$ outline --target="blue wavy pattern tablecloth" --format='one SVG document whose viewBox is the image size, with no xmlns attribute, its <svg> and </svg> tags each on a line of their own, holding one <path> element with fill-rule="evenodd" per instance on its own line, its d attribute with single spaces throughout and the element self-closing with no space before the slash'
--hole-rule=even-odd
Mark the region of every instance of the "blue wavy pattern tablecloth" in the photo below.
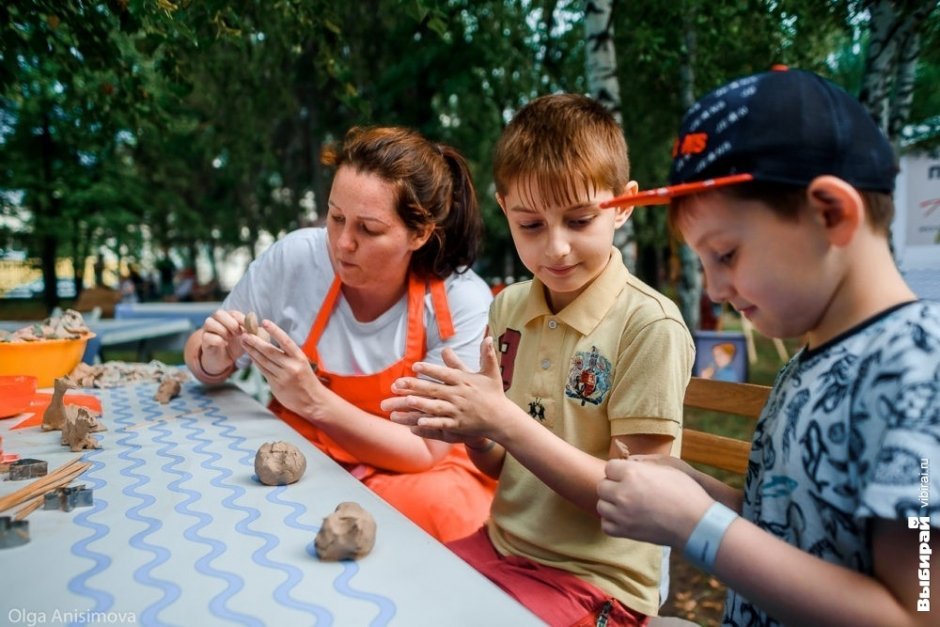
<svg viewBox="0 0 940 627">
<path fill-rule="evenodd" d="M 244 393 L 232 387 L 211 391 L 192 383 L 168 406 L 152 401 L 156 384 L 139 384 L 100 392 L 108 431 L 98 434 L 102 448 L 81 455 L 93 465 L 78 481 L 94 489 L 94 506 L 67 512 L 38 510 L 29 516 L 31 541 L 24 546 L 0 551 L 6 577 L 0 610 L 0 623 L 26 623 L 31 616 L 48 624 L 116 623 L 154 625 L 516 625 L 539 624 L 533 616 L 368 490 Z M 322 519 L 344 500 L 357 501 L 373 514 L 379 526 L 374 552 L 359 562 L 320 563 L 311 546 Z M 258 484 L 253 471 L 254 453 L 263 442 L 287 440 L 299 446 L 308 459 L 305 477 L 292 486 L 270 487 Z M 58 433 L 43 433 L 37 428 L 10 430 L 19 418 L 0 421 L 6 451 L 47 460 L 51 470 L 77 455 L 58 444 Z M 12 492 L 26 482 L 2 482 L 0 494 Z"/>
</svg>

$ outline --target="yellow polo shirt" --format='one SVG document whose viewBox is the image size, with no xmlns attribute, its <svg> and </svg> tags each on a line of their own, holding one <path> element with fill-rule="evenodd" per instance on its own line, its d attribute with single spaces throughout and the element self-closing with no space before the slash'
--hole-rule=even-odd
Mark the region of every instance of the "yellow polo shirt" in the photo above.
<svg viewBox="0 0 940 627">
<path fill-rule="evenodd" d="M 490 308 L 490 328 L 499 350 L 505 394 L 557 436 L 595 457 L 607 460 L 612 435 L 663 434 L 675 437 L 674 454 L 679 451 L 683 398 L 694 360 L 694 344 L 675 303 L 628 273 L 618 250 L 614 248 L 607 266 L 577 299 L 554 315 L 547 305 L 543 284 L 537 280 L 512 285 L 501 292 Z M 520 555 L 540 563 L 568 571 L 602 589 L 631 609 L 650 615 L 658 614 L 662 551 L 660 546 L 609 536 L 602 532 L 598 518 L 562 498 L 507 453 L 487 527 L 492 542 L 502 554 Z"/>
</svg>

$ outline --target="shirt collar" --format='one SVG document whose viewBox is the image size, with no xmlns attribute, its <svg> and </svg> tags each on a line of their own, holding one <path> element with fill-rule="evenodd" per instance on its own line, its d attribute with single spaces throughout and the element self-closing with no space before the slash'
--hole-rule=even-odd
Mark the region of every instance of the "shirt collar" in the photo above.
<svg viewBox="0 0 940 627">
<path fill-rule="evenodd" d="M 582 335 L 588 335 L 606 315 L 615 302 L 627 281 L 629 274 L 623 262 L 620 250 L 612 246 L 610 258 L 604 269 L 576 299 L 558 313 L 552 313 L 546 300 L 544 284 L 537 278 L 533 278 L 524 312 L 524 320 L 526 324 L 541 316 L 551 316 L 576 330 Z"/>
</svg>

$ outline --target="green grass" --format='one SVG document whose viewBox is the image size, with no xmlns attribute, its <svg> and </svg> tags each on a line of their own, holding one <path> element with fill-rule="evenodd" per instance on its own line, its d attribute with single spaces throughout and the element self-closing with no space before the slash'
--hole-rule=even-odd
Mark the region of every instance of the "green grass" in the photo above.
<svg viewBox="0 0 940 627">
<path fill-rule="evenodd" d="M 152 354 L 152 359 L 159 361 L 167 365 L 184 365 L 183 353 L 180 351 L 157 351 Z M 136 351 L 131 351 L 109 350 L 106 355 L 106 361 L 112 361 L 137 362 L 137 355 Z"/>
</svg>

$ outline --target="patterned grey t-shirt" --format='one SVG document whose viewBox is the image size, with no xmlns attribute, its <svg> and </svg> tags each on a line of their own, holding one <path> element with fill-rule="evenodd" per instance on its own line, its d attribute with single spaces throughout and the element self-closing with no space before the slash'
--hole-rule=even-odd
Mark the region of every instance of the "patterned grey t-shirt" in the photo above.
<svg viewBox="0 0 940 627">
<path fill-rule="evenodd" d="M 931 470 L 940 468 L 940 304 L 918 301 L 891 309 L 811 351 L 802 350 L 781 370 L 755 431 L 744 493 L 743 517 L 787 542 L 825 560 L 869 575 L 872 571 L 872 553 L 867 537 L 872 517 L 908 522 L 908 516 L 929 516 L 931 528 L 940 528 L 940 473 Z M 725 625 L 747 626 L 780 624 L 729 588 L 723 621 Z M 928 474 L 929 488 L 923 495 L 921 474 Z M 911 542 L 917 542 L 917 534 L 912 531 Z"/>
</svg>

